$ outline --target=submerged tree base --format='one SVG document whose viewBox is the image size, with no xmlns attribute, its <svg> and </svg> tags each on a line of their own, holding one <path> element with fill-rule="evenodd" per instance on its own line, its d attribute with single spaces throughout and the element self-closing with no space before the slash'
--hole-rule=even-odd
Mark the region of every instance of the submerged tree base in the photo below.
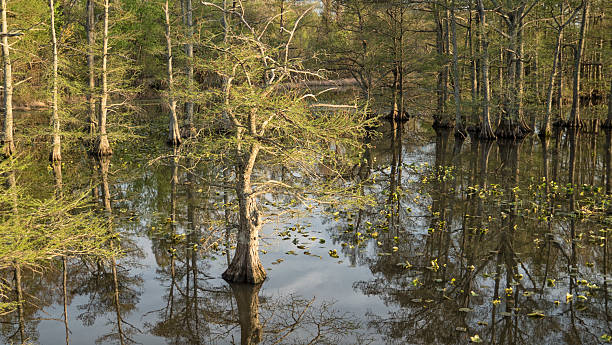
<svg viewBox="0 0 612 345">
<path fill-rule="evenodd" d="M 500 123 L 495 132 L 495 136 L 499 139 L 519 139 L 524 137 L 526 133 L 523 132 L 519 123 L 511 120 L 506 119 L 502 119 L 501 123 Z"/>
<path fill-rule="evenodd" d="M 181 139 L 180 135 L 175 135 L 175 136 L 168 138 L 169 139 L 165 142 L 170 146 L 173 147 L 177 147 L 181 145 Z"/>
<path fill-rule="evenodd" d="M 494 133 L 491 128 L 487 128 L 489 129 L 483 129 L 478 133 L 477 137 L 479 140 L 488 141 L 496 140 L 496 137 Z"/>
<path fill-rule="evenodd" d="M 584 121 L 583 121 L 579 119 L 575 119 L 571 120 L 568 120 L 565 124 L 566 127 L 569 128 L 582 128 L 585 126 Z"/>
<path fill-rule="evenodd" d="M 442 129 L 449 128 L 449 129 L 454 127 L 454 122 L 447 119 L 445 119 L 436 117 L 433 124 L 432 125 L 433 128 L 438 128 Z"/>
<path fill-rule="evenodd" d="M 112 155 L 113 153 L 109 143 L 108 138 L 106 134 L 99 136 L 94 154 L 98 157 L 107 157 Z"/>
<path fill-rule="evenodd" d="M 13 141 L 6 141 L 2 142 L 2 147 L 0 153 L 3 158 L 7 158 L 13 155 L 16 151 L 16 149 Z"/>
<path fill-rule="evenodd" d="M 233 260 L 227 269 L 222 275 L 222 278 L 228 282 L 235 283 L 241 283 L 258 284 L 262 282 L 266 279 L 266 273 L 260 261 L 256 246 L 238 244 Z"/>
</svg>

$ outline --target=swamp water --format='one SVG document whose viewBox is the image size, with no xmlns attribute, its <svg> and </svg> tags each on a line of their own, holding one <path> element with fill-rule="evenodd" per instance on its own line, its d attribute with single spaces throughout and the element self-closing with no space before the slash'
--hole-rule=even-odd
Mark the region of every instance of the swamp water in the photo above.
<svg viewBox="0 0 612 345">
<path fill-rule="evenodd" d="M 70 257 L 66 272 L 67 309 L 70 344 L 466 344 L 473 341 L 491 344 L 599 344 L 610 340 L 609 303 L 608 199 L 605 192 L 610 190 L 610 135 L 561 132 L 544 144 L 534 135 L 517 144 L 455 140 L 449 132 L 417 136 L 406 130 L 393 136 L 389 130 L 374 140 L 357 175 L 374 179 L 362 189 L 376 201 L 359 212 L 340 205 L 302 207 L 303 215 L 289 220 L 282 217 L 265 225 L 260 243 L 262 264 L 268 271 L 268 279 L 261 286 L 229 285 L 220 278 L 230 259 L 235 218 L 232 193 L 201 183 L 202 171 L 187 169 L 194 163 L 184 159 L 165 158 L 152 165 L 130 160 L 128 149 L 116 148 L 111 162 L 99 162 L 83 157 L 65 163 L 63 183 L 78 191 L 90 188 L 96 202 L 108 210 L 125 255 L 103 264 Z M 22 318 L 16 312 L 3 317 L 0 343 L 22 343 L 22 334 L 30 343 L 54 345 L 66 343 L 61 261 L 40 273 L 24 272 L 22 280 L 25 304 Z M 40 193 L 52 193 L 54 175 L 41 163 L 38 170 L 27 171 L 23 179 L 40 179 Z M 264 203 L 272 207 L 279 201 L 271 197 Z M 12 285 L 11 271 L 2 275 Z"/>
</svg>

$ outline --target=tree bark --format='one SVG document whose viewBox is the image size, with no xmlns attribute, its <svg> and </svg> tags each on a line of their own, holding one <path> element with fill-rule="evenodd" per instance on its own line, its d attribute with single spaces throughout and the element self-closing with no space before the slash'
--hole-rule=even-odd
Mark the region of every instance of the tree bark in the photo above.
<svg viewBox="0 0 612 345">
<path fill-rule="evenodd" d="M 167 143 L 172 146 L 176 146 L 180 145 L 181 141 L 176 111 L 176 101 L 174 97 L 173 72 L 173 58 L 172 53 L 171 30 L 170 25 L 169 4 L 168 0 L 166 0 L 164 5 L 165 21 L 165 35 L 167 46 L 167 61 L 168 95 L 168 103 L 170 109 L 169 120 L 169 134 Z"/>
<path fill-rule="evenodd" d="M 456 22 L 455 11 L 455 1 L 453 0 L 451 6 L 450 10 L 451 24 L 452 35 L 453 57 L 453 83 L 454 89 L 455 111 L 455 136 L 465 138 L 467 135 L 462 118 L 461 109 L 460 86 L 458 63 L 458 55 Z"/>
<path fill-rule="evenodd" d="M 552 105 L 554 81 L 556 74 L 557 64 L 558 60 L 557 57 L 559 53 L 561 41 L 562 31 L 561 27 L 558 32 L 556 41 L 555 50 L 553 57 L 553 63 L 548 82 L 546 101 L 546 110 L 543 125 L 542 123 L 542 128 L 539 133 L 541 137 L 548 137 L 551 133 L 551 124 L 550 117 L 552 110 Z"/>
<path fill-rule="evenodd" d="M 580 118 L 580 103 L 579 94 L 581 71 L 580 73 L 581 60 L 584 48 L 585 34 L 587 29 L 587 25 L 589 9 L 589 4 L 588 0 L 586 0 L 583 6 L 579 38 L 575 51 L 574 62 L 573 85 L 572 106 L 568 123 L 568 127 L 582 127 L 582 122 Z"/>
<path fill-rule="evenodd" d="M 448 69 L 445 65 L 440 67 L 437 76 L 437 106 L 436 113 L 434 116 L 434 121 L 433 126 L 437 128 L 449 128 L 453 126 L 446 115 L 446 94 Z M 445 57 L 446 50 L 445 49 L 445 35 L 444 28 L 438 7 L 435 3 L 433 6 L 434 17 L 436 25 L 436 46 L 438 55 L 440 58 Z"/>
<path fill-rule="evenodd" d="M 2 144 L 1 154 L 5 157 L 9 157 L 15 153 L 15 146 L 13 136 L 14 132 L 13 123 L 13 111 L 12 98 L 13 94 L 12 73 L 12 67 L 11 63 L 8 39 L 7 7 L 6 0 L 1 0 L 2 13 L 1 17 L 2 23 L 2 49 L 4 77 L 4 120 Z"/>
<path fill-rule="evenodd" d="M 472 0 L 470 0 L 469 6 L 470 4 L 469 27 L 469 36 L 470 62 L 470 72 L 471 94 L 472 108 L 471 106 L 472 120 L 472 125 L 475 132 L 477 132 L 479 128 L 479 117 L 476 105 L 478 98 L 478 86 L 477 59 L 475 55 L 474 42 L 474 29 L 472 15 L 473 8 L 473 4 Z"/>
<path fill-rule="evenodd" d="M 103 48 L 102 55 L 102 87 L 100 104 L 99 131 L 99 135 L 96 155 L 99 157 L 108 156 L 112 155 L 112 150 L 109 143 L 106 130 L 108 93 L 107 76 L 108 45 L 109 6 L 111 5 L 109 4 L 110 0 L 104 0 Z"/>
<path fill-rule="evenodd" d="M 57 40 L 55 26 L 54 0 L 49 0 L 50 14 L 50 23 L 52 43 L 53 65 L 52 108 L 52 135 L 53 139 L 52 146 L 52 150 L 49 157 L 51 162 L 61 161 L 61 148 L 60 125 L 58 110 L 58 53 Z"/>
<path fill-rule="evenodd" d="M 524 76 L 525 72 L 524 69 L 524 42 L 523 38 L 524 28 L 523 15 L 524 9 L 521 7 L 517 13 L 518 18 L 517 41 L 517 60 L 516 64 L 517 72 L 516 70 L 517 96 L 517 117 L 521 131 L 525 134 L 532 132 L 533 130 L 525 121 L 523 102 L 524 94 L 524 86 L 525 80 Z"/>
<path fill-rule="evenodd" d="M 551 118 L 553 99 L 553 92 L 555 76 L 557 77 L 557 82 L 560 83 L 561 79 L 559 75 L 561 74 L 560 66 L 559 66 L 561 59 L 561 43 L 565 26 L 572 22 L 575 15 L 580 8 L 579 6 L 570 17 L 565 21 L 563 21 L 563 6 L 561 6 L 561 21 L 558 25 L 557 30 L 557 35 L 555 49 L 553 56 L 553 63 L 548 82 L 546 101 L 546 109 L 543 126 L 540 132 L 540 136 L 545 137 L 549 136 L 551 133 Z M 560 97 L 557 102 L 561 102 Z M 561 91 L 559 88 L 559 95 Z"/>
<path fill-rule="evenodd" d="M 93 138 L 95 134 L 97 126 L 96 115 L 95 77 L 94 52 L 95 38 L 94 34 L 95 20 L 94 9 L 95 5 L 94 0 L 87 0 L 86 7 L 86 16 L 87 48 L 87 59 L 89 78 L 89 91 L 88 96 L 89 125 L 88 132 L 91 138 Z"/>
<path fill-rule="evenodd" d="M 187 30 L 187 42 L 184 46 L 185 53 L 187 58 L 187 62 L 185 68 L 185 73 L 187 77 L 188 89 L 188 99 L 185 103 L 185 121 L 183 137 L 191 137 L 195 135 L 194 118 L 193 120 L 194 112 L 194 103 L 189 99 L 192 97 L 194 80 L 193 53 L 193 35 L 194 31 L 193 26 L 193 15 L 192 0 L 184 0 L 184 4 L 183 8 L 184 12 L 183 16 L 185 25 Z"/>
<path fill-rule="evenodd" d="M 227 282 L 257 284 L 263 282 L 266 277 L 266 273 L 259 259 L 258 244 L 259 232 L 262 226 L 262 219 L 256 204 L 256 198 L 252 195 L 251 180 L 254 164 L 260 149 L 259 144 L 254 143 L 242 161 L 237 165 L 237 180 L 236 191 L 239 204 L 239 225 L 237 237 L 237 245 L 235 253 L 231 263 L 222 276 Z"/>
<path fill-rule="evenodd" d="M 520 126 L 518 113 L 517 64 L 519 58 L 517 54 L 518 48 L 518 35 L 520 15 L 515 9 L 507 14 L 508 34 L 509 38 L 507 54 L 506 55 L 507 63 L 506 82 L 504 96 L 504 104 L 501 116 L 501 120 L 497 128 L 495 133 L 498 138 L 502 138 L 515 139 L 523 136 Z"/>
<path fill-rule="evenodd" d="M 485 12 L 483 4 L 483 0 L 477 0 L 479 19 L 479 28 L 482 54 L 481 63 L 481 74 L 482 78 L 481 82 L 483 90 L 482 112 L 483 112 L 480 134 L 479 137 L 486 140 L 495 139 L 495 135 L 493 132 L 490 121 L 489 98 L 490 95 L 489 90 L 489 78 L 488 39 L 485 30 Z"/>
<path fill-rule="evenodd" d="M 563 107 L 563 94 L 562 96 L 563 88 L 563 32 L 561 32 L 560 43 L 560 48 L 557 56 L 556 57 L 558 62 L 557 67 L 558 71 L 556 85 L 556 104 L 557 106 L 556 119 L 551 121 L 553 125 L 561 125 L 564 118 L 562 113 Z M 560 7 L 560 18 L 562 22 L 564 19 L 563 15 L 564 7 L 563 1 L 561 1 L 559 5 Z"/>
<path fill-rule="evenodd" d="M 605 123 L 605 126 L 609 128 L 612 127 L 612 77 L 610 80 L 610 88 L 608 96 L 608 108 L 607 119 Z"/>
</svg>

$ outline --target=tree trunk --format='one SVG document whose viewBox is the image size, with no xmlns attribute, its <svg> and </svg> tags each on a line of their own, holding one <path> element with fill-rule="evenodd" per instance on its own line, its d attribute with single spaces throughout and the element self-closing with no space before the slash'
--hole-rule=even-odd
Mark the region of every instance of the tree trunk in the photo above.
<svg viewBox="0 0 612 345">
<path fill-rule="evenodd" d="M 196 134 L 193 120 L 194 112 L 194 103 L 190 100 L 193 95 L 194 72 L 193 61 L 193 15 L 192 0 L 184 0 L 184 4 L 183 8 L 184 12 L 183 16 L 185 25 L 187 29 L 187 42 L 184 46 L 185 53 L 187 58 L 187 62 L 185 68 L 185 73 L 187 77 L 188 89 L 188 99 L 185 103 L 185 121 L 183 137 L 191 137 Z"/>
<path fill-rule="evenodd" d="M 95 38 L 94 33 L 95 22 L 94 7 L 95 7 L 94 0 L 87 0 L 86 7 L 86 26 L 88 47 L 87 48 L 87 60 L 89 76 L 89 91 L 88 95 L 89 117 L 89 127 L 88 131 L 91 138 L 93 138 L 95 134 L 97 125 L 96 116 L 96 107 L 95 84 L 95 76 L 94 53 Z"/>
<path fill-rule="evenodd" d="M 563 109 L 563 94 L 562 96 L 563 88 L 563 63 L 562 65 L 563 57 L 563 32 L 561 32 L 560 37 L 560 48 L 557 56 L 556 57 L 558 62 L 557 67 L 558 71 L 556 85 L 556 102 L 557 108 L 556 119 L 551 120 L 553 125 L 556 126 L 563 124 L 564 117 L 562 113 Z M 564 8 L 563 0 L 559 3 L 560 9 L 560 18 L 563 23 L 564 18 L 563 14 Z"/>
<path fill-rule="evenodd" d="M 551 124 L 550 117 L 552 110 L 552 103 L 554 82 L 557 66 L 558 59 L 557 59 L 560 49 L 562 31 L 561 27 L 558 32 L 557 37 L 553 59 L 553 63 L 548 82 L 546 101 L 546 110 L 543 124 L 539 134 L 543 137 L 548 137 L 551 133 Z"/>
<path fill-rule="evenodd" d="M 612 77 L 610 80 L 610 88 L 608 96 L 608 108 L 607 119 L 605 123 L 605 126 L 608 128 L 612 127 Z"/>
<path fill-rule="evenodd" d="M 61 148 L 60 125 L 58 110 L 58 55 L 57 40 L 55 28 L 54 0 L 49 0 L 50 14 L 50 22 L 53 56 L 53 71 L 52 102 L 52 138 L 53 136 L 52 150 L 49 157 L 51 162 L 61 161 Z"/>
<path fill-rule="evenodd" d="M 110 0 L 104 0 L 103 48 L 102 55 L 102 88 L 100 104 L 99 131 L 99 135 L 96 155 L 99 157 L 108 156 L 112 155 L 112 150 L 108 140 L 108 136 L 106 131 L 107 109 L 108 94 L 107 75 L 108 42 L 109 9 L 109 4 Z"/>
<path fill-rule="evenodd" d="M 574 64 L 573 85 L 572 106 L 567 126 L 578 128 L 583 126 L 580 118 L 580 101 L 579 97 L 580 81 L 581 71 L 580 73 L 581 60 L 584 48 L 585 34 L 587 29 L 587 25 L 589 9 L 589 4 L 588 0 L 585 0 L 584 6 L 582 12 L 582 17 L 580 29 L 579 40 L 575 49 Z"/>
<path fill-rule="evenodd" d="M 446 66 L 441 66 L 437 75 L 437 107 L 433 125 L 436 128 L 449 128 L 453 125 L 446 116 L 446 96 L 447 78 L 448 70 Z M 444 38 L 445 36 L 443 23 L 439 12 L 438 5 L 433 4 L 433 9 L 436 25 L 436 46 L 438 55 L 440 58 L 445 57 L 445 49 Z"/>
<path fill-rule="evenodd" d="M 501 120 L 497 128 L 495 133 L 498 138 L 502 138 L 515 139 L 523 136 L 520 126 L 518 114 L 518 110 L 517 69 L 518 57 L 517 53 L 518 49 L 518 36 L 519 16 L 518 11 L 513 11 L 508 14 L 508 33 L 509 39 L 507 55 L 507 61 L 506 82 L 504 96 L 504 104 L 501 115 Z"/>
<path fill-rule="evenodd" d="M 485 30 L 485 12 L 483 4 L 483 0 L 477 0 L 478 4 L 480 41 L 482 53 L 481 64 L 481 74 L 482 78 L 481 82 L 483 90 L 482 112 L 483 112 L 480 134 L 479 137 L 486 140 L 494 139 L 495 138 L 490 121 L 489 98 L 489 76 L 488 72 L 489 67 L 488 54 L 488 39 Z"/>
<path fill-rule="evenodd" d="M 266 273 L 259 259 L 258 244 L 259 232 L 262 226 L 262 220 L 256 202 L 256 198 L 252 195 L 251 178 L 255 161 L 260 148 L 259 144 L 254 143 L 245 158 L 237 167 L 237 180 L 236 191 L 239 204 L 239 225 L 237 237 L 237 247 L 232 262 L 222 276 L 227 282 L 257 284 L 262 282 L 266 277 Z"/>
<path fill-rule="evenodd" d="M 112 211 L 111 198 L 109 185 L 108 180 L 108 175 L 110 164 L 110 160 L 108 156 L 103 156 L 99 161 L 100 172 L 101 178 L 102 195 L 104 207 L 106 212 L 110 214 Z"/>
<path fill-rule="evenodd" d="M 13 124 L 13 117 L 12 98 L 13 94 L 12 75 L 12 67 L 10 57 L 8 38 L 7 7 L 6 0 L 1 0 L 2 20 L 2 49 L 4 78 L 4 120 L 2 144 L 1 154 L 5 157 L 9 157 L 15 153 L 15 148 L 13 136 L 14 131 Z"/>
<path fill-rule="evenodd" d="M 523 104 L 524 92 L 524 55 L 523 57 L 524 48 L 523 31 L 524 33 L 523 22 L 523 11 L 522 7 L 517 13 L 518 20 L 517 37 L 517 51 L 516 72 L 517 106 L 516 104 L 518 121 L 521 131 L 525 134 L 534 131 L 527 124 L 525 121 Z"/>
<path fill-rule="evenodd" d="M 173 72 L 173 62 L 172 49 L 170 25 L 169 4 L 168 0 L 166 0 L 164 5 L 165 21 L 165 35 L 167 46 L 167 67 L 168 89 L 168 103 L 170 109 L 169 124 L 169 134 L 167 143 L 172 146 L 176 146 L 180 145 L 181 141 L 176 111 L 176 101 L 174 97 Z"/>
<path fill-rule="evenodd" d="M 453 83 L 454 89 L 455 111 L 455 136 L 465 138 L 467 134 L 463 123 L 461 111 L 460 86 L 458 63 L 458 55 L 456 22 L 455 11 L 454 7 L 456 2 L 453 0 L 451 6 L 450 12 L 451 22 L 452 37 L 453 55 Z"/>
<path fill-rule="evenodd" d="M 472 127 L 475 132 L 478 132 L 479 126 L 479 117 L 476 105 L 478 97 L 478 78 L 476 58 L 475 54 L 474 45 L 474 29 L 472 16 L 473 4 L 472 0 L 470 0 L 469 32 L 469 36 L 470 62 L 470 72 L 471 94 L 472 108 L 471 106 L 472 118 Z"/>
</svg>

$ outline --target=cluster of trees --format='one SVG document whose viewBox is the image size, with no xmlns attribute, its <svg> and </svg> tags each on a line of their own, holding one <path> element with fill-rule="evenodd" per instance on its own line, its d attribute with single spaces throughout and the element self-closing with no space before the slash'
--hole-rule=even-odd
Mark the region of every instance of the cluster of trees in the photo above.
<svg viewBox="0 0 612 345">
<path fill-rule="evenodd" d="M 118 0 L 50 1 L 2 0 L 3 115 L 2 156 L 9 157 L 16 153 L 14 108 L 41 102 L 49 107 L 52 126 L 47 136 L 52 138 L 50 158 L 60 177 L 62 138 L 78 137 L 88 144 L 90 152 L 99 157 L 112 156 L 111 142 L 135 123 L 148 124 L 150 117 L 143 121 L 137 106 L 142 99 L 159 98 L 168 128 L 167 143 L 176 147 L 182 144 L 201 159 L 220 161 L 232 172 L 224 179 L 237 195 L 240 216 L 237 253 L 224 277 L 231 281 L 259 282 L 266 277 L 257 255 L 257 236 L 263 220 L 255 199 L 275 191 L 300 196 L 309 187 L 308 193 L 328 197 L 335 178 L 339 182 L 348 170 L 358 164 L 366 128 L 373 124 L 371 113 L 388 112 L 395 123 L 419 112 L 430 114 L 436 127 L 454 127 L 457 136 L 465 136 L 470 129 L 482 139 L 522 137 L 538 126 L 543 137 L 549 134 L 552 123 L 581 128 L 580 103 L 592 104 L 596 118 L 605 106 L 603 99 L 608 86 L 607 66 L 610 60 L 609 5 L 604 0 L 473 0 L 413 1 L 324 0 L 230 1 L 155 0 L 151 1 Z M 296 177 L 324 176 L 324 188 L 284 183 L 259 176 L 252 182 L 254 167 L 265 161 L 266 166 L 302 170 Z M 375 112 L 361 112 L 357 101 L 353 107 L 337 104 L 341 96 L 336 94 L 332 105 L 321 103 L 327 89 L 314 92 L 321 79 L 335 79 L 335 84 L 358 87 L 357 98 Z M 325 169 L 312 169 L 313 163 L 320 163 Z"/>
<path fill-rule="evenodd" d="M 392 92 L 393 114 L 401 116 L 411 102 L 412 108 L 429 109 L 436 127 L 456 127 L 457 134 L 465 135 L 465 128 L 478 132 L 481 138 L 519 138 L 538 127 L 543 135 L 549 135 L 551 123 L 579 127 L 583 125 L 580 115 L 580 103 L 605 106 L 605 95 L 610 86 L 606 66 L 610 65 L 609 5 L 606 1 L 474 0 L 445 0 L 441 1 L 324 1 L 323 30 L 329 30 L 330 44 L 325 48 L 338 70 L 347 71 L 356 78 L 366 98 L 385 87 Z M 429 95 L 435 91 L 435 103 Z"/>
<path fill-rule="evenodd" d="M 159 0 L 143 2 L 128 0 L 40 1 L 10 0 L 2 3 L 3 88 L 4 122 L 1 150 L 6 157 L 14 153 L 13 101 L 19 106 L 44 103 L 52 109 L 52 160 L 61 160 L 60 135 L 69 129 L 60 127 L 60 121 L 86 129 L 97 155 L 103 156 L 112 154 L 107 131 L 107 123 L 117 131 L 119 124 L 133 120 L 133 98 L 157 96 L 162 89 L 170 119 L 168 142 L 177 146 L 183 137 L 196 134 L 196 122 L 212 101 L 201 92 L 222 89 L 226 83 L 211 63 L 232 32 L 264 25 L 266 29 L 256 40 L 272 48 L 275 62 L 263 61 L 269 69 L 282 62 L 299 62 L 303 70 L 326 71 L 325 78 L 337 79 L 359 87 L 362 99 L 400 119 L 419 113 L 430 114 L 437 127 L 456 127 L 457 134 L 464 135 L 467 128 L 473 130 L 483 138 L 514 138 L 522 136 L 538 127 L 543 135 L 548 135 L 553 124 L 581 127 L 580 104 L 596 105 L 593 117 L 597 118 L 605 106 L 605 95 L 610 87 L 606 67 L 610 63 L 609 4 L 601 0 L 511 0 L 378 1 L 360 0 L 325 0 L 227 1 Z M 306 81 L 324 77 L 321 73 L 302 73 L 290 81 Z M 274 70 L 265 72 L 274 80 Z"/>
</svg>

